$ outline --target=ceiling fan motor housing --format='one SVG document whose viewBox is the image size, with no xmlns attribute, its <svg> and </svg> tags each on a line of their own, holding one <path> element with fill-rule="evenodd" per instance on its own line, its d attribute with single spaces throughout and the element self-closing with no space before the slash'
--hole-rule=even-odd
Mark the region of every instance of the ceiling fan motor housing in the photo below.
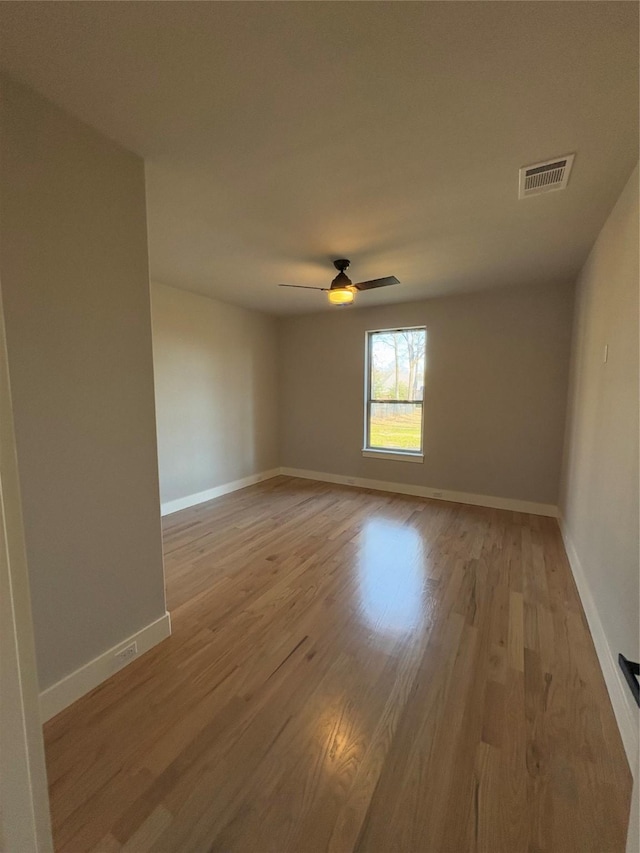
<svg viewBox="0 0 640 853">
<path fill-rule="evenodd" d="M 332 282 L 331 289 L 348 287 L 353 284 L 344 271 L 350 266 L 350 260 L 346 259 L 337 259 L 333 262 L 335 267 L 339 272 Z"/>
<path fill-rule="evenodd" d="M 331 289 L 342 288 L 348 287 L 352 285 L 352 282 L 344 272 L 340 272 L 334 279 L 331 285 Z"/>
</svg>

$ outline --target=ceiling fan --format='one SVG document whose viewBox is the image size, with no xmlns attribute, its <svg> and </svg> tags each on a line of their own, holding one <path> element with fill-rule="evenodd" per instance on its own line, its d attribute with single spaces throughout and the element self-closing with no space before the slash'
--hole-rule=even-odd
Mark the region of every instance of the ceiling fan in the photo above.
<svg viewBox="0 0 640 853">
<path fill-rule="evenodd" d="M 337 259 L 333 263 L 339 274 L 333 279 L 330 288 L 315 287 L 300 285 L 279 284 L 282 287 L 293 287 L 305 289 L 313 289 L 327 292 L 329 302 L 334 305 L 345 306 L 354 302 L 356 292 L 392 285 L 399 284 L 399 280 L 394 276 L 390 276 L 353 284 L 344 271 L 350 266 L 350 261 L 346 259 Z"/>
</svg>

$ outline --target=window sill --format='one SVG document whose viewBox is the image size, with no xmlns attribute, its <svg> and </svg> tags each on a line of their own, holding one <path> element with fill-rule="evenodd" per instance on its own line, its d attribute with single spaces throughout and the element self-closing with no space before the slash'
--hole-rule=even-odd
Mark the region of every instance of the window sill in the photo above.
<svg viewBox="0 0 640 853">
<path fill-rule="evenodd" d="M 407 452 L 388 450 L 382 450 L 367 448 L 363 448 L 362 453 L 363 457 L 380 459 L 384 460 L 403 461 L 418 463 L 424 463 L 424 453 Z"/>
</svg>

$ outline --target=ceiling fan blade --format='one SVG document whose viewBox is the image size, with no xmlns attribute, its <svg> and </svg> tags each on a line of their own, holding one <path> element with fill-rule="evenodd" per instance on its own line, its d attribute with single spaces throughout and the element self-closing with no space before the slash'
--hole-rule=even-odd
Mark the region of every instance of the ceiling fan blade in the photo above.
<svg viewBox="0 0 640 853">
<path fill-rule="evenodd" d="M 367 290 L 392 285 L 398 284 L 401 282 L 394 276 L 390 276 L 358 283 L 352 285 L 359 291 Z"/>
<path fill-rule="evenodd" d="M 323 291 L 327 291 L 329 289 L 327 288 L 308 286 L 297 285 L 285 284 L 280 284 L 277 286 L 283 287 L 287 287 L 305 289 L 311 289 Z"/>
</svg>

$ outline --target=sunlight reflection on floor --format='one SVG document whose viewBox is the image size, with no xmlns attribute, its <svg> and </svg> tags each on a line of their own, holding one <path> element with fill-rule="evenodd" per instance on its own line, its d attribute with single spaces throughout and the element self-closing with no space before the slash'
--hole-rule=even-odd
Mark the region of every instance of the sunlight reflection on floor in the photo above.
<svg viewBox="0 0 640 853">
<path fill-rule="evenodd" d="M 358 585 L 360 611 L 368 626 L 378 634 L 390 639 L 414 632 L 422 628 L 425 612 L 423 602 L 425 581 L 422 537 L 411 527 L 387 519 L 371 518 L 365 523 L 361 535 L 360 558 L 358 568 Z"/>
</svg>

